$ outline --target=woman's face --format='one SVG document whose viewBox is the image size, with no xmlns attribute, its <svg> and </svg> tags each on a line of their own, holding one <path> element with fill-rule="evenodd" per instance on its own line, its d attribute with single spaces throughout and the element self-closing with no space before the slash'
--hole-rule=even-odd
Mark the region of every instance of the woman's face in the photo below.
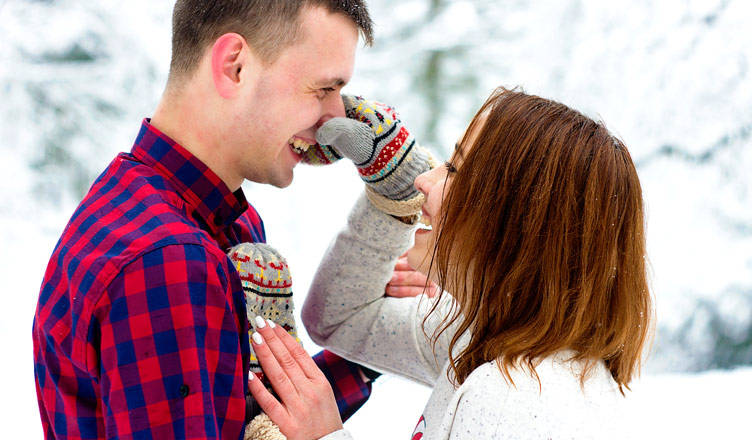
<svg viewBox="0 0 752 440">
<path fill-rule="evenodd" d="M 431 226 L 417 228 L 413 247 L 408 250 L 407 258 L 410 266 L 428 276 L 434 248 L 440 228 L 441 210 L 445 196 L 451 185 L 453 173 L 461 166 L 464 156 L 464 150 L 473 144 L 483 121 L 476 125 L 476 130 L 467 137 L 465 144 L 461 144 L 462 136 L 455 146 L 455 151 L 450 160 L 443 164 L 418 176 L 414 184 L 417 190 L 424 194 L 425 200 L 422 206 L 422 219 Z M 437 275 L 435 269 L 430 277 L 434 282 L 438 282 Z"/>
<path fill-rule="evenodd" d="M 420 175 L 415 180 L 415 188 L 425 195 L 425 200 L 422 206 L 422 221 L 430 226 L 421 226 L 416 230 L 413 247 L 408 250 L 407 258 L 409 265 L 427 276 L 433 249 L 435 245 L 435 238 L 438 233 L 441 207 L 445 193 L 448 189 L 451 182 L 451 171 L 454 164 L 450 161 Z M 435 274 L 431 277 L 436 282 Z"/>
</svg>

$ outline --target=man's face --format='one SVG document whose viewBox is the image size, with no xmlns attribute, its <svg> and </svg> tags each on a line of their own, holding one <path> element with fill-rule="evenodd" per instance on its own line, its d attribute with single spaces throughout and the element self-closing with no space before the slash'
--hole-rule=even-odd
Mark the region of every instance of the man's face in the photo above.
<svg viewBox="0 0 752 440">
<path fill-rule="evenodd" d="M 301 12 L 300 41 L 282 52 L 273 64 L 262 68 L 255 76 L 255 81 L 247 87 L 243 94 L 240 114 L 233 115 L 236 132 L 228 142 L 238 143 L 232 149 L 236 155 L 237 171 L 245 179 L 260 183 L 267 183 L 281 188 L 289 185 L 293 178 L 293 169 L 301 159 L 290 143 L 298 140 L 314 146 L 316 129 L 331 117 L 345 117 L 340 90 L 351 78 L 358 39 L 358 31 L 356 25 L 343 15 L 330 13 L 320 8 L 306 8 Z"/>
</svg>

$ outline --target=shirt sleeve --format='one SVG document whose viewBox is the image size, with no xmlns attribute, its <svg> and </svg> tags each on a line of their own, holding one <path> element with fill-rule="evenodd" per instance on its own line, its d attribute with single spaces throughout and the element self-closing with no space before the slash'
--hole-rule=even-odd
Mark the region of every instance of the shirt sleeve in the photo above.
<svg viewBox="0 0 752 440">
<path fill-rule="evenodd" d="M 244 425 L 248 354 L 247 323 L 242 308 L 238 314 L 238 289 L 228 279 L 227 262 L 198 245 L 170 245 L 153 250 L 127 265 L 113 280 L 97 305 L 89 338 L 91 346 L 99 348 L 100 393 L 104 404 L 104 418 L 108 438 L 176 438 L 217 439 L 241 438 Z"/>
<path fill-rule="evenodd" d="M 372 380 L 379 376 L 379 373 L 366 369 L 327 350 L 323 350 L 312 357 L 325 375 L 332 387 L 337 403 L 341 418 L 344 423 L 349 418 L 369 399 L 372 389 L 372 382 L 363 380 L 362 371 L 368 371 L 368 375 Z"/>
</svg>

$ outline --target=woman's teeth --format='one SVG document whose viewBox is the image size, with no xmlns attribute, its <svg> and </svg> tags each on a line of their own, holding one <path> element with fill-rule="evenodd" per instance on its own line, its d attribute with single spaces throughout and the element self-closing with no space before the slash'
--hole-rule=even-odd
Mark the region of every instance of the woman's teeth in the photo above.
<svg viewBox="0 0 752 440">
<path fill-rule="evenodd" d="M 290 138 L 288 142 L 296 153 L 301 154 L 309 149 L 311 145 L 304 141 L 300 139 L 296 138 Z"/>
</svg>

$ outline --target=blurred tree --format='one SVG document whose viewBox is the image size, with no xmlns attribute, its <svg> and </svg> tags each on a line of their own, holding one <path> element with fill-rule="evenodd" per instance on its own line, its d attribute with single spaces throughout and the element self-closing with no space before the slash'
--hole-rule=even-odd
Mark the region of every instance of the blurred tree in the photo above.
<svg viewBox="0 0 752 440">
<path fill-rule="evenodd" d="M 368 0 L 376 25 L 376 46 L 359 55 L 349 91 L 394 104 L 419 141 L 446 157 L 482 102 L 496 85 L 523 86 L 527 91 L 559 100 L 608 122 L 611 129 L 624 138 L 638 164 L 650 213 L 649 242 L 661 283 L 656 285 L 659 319 L 680 323 L 659 328 L 658 359 L 679 351 L 683 363 L 669 368 L 684 370 L 750 364 L 750 318 L 729 319 L 728 311 L 717 308 L 728 291 L 750 292 L 752 270 L 752 147 L 752 96 L 748 20 L 751 4 L 742 0 L 631 1 L 628 9 L 595 0 L 567 0 L 559 2 L 531 2 L 522 0 Z M 171 2 L 133 0 L 116 6 L 109 0 L 0 1 L 0 94 L 0 159 L 33 169 L 32 199 L 74 204 L 114 153 L 130 149 L 138 122 L 155 108 L 164 84 L 169 63 Z M 26 204 L 26 194 L 11 194 L 16 197 Z"/>
<path fill-rule="evenodd" d="M 84 194 L 96 176 L 116 152 L 130 149 L 138 121 L 154 108 L 165 79 L 169 58 L 164 59 L 169 50 L 169 37 L 163 37 L 163 45 L 146 43 L 158 33 L 169 35 L 169 28 L 161 32 L 154 28 L 154 22 L 169 16 L 172 6 L 166 3 L 161 11 L 141 0 L 136 0 L 132 8 L 115 8 L 107 1 L 76 2 L 72 0 L 44 1 L 23 0 L 9 3 L 0 11 L 0 26 L 6 42 L 0 49 L 5 66 L 0 67 L 0 79 L 6 104 L 0 108 L 0 117 L 9 123 L 0 125 L 0 134 L 4 140 L 3 148 L 18 148 L 36 175 L 31 189 L 35 199 L 57 204 L 65 200 L 77 200 Z M 167 27 L 164 20 L 158 27 Z M 152 15 L 142 13 L 148 9 Z"/>
<path fill-rule="evenodd" d="M 728 369 L 752 364 L 752 286 L 732 288 L 713 300 L 701 299 L 697 301 L 694 313 L 676 330 L 663 329 L 662 335 L 665 340 L 662 344 L 665 350 L 671 353 L 678 365 L 674 365 L 672 369 L 686 371 L 701 371 L 711 369 Z"/>
<path fill-rule="evenodd" d="M 377 99 L 394 104 L 420 142 L 430 146 L 443 155 L 450 155 L 455 141 L 491 90 L 487 83 L 489 73 L 495 72 L 487 57 L 477 57 L 484 43 L 504 32 L 490 20 L 484 20 L 479 18 L 492 1 L 406 0 L 398 3 L 386 0 L 371 0 L 370 4 L 373 16 L 378 17 L 375 47 L 358 59 L 360 71 L 355 81 L 360 87 L 373 90 Z"/>
</svg>

